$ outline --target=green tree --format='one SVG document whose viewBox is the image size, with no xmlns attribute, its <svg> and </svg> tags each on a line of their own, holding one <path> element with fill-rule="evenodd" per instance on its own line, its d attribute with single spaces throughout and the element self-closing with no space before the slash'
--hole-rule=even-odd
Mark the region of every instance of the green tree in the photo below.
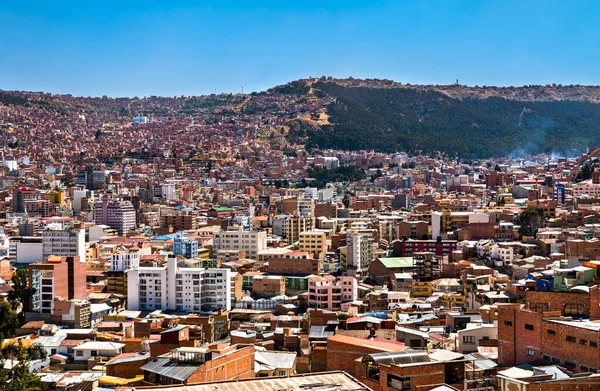
<svg viewBox="0 0 600 391">
<path fill-rule="evenodd" d="M 74 181 L 73 176 L 69 174 L 66 174 L 62 179 L 62 181 L 66 187 L 70 187 L 73 185 Z"/>
<path fill-rule="evenodd" d="M 10 300 L 15 301 L 20 301 L 23 305 L 25 311 L 28 308 L 31 298 L 36 291 L 28 286 L 28 273 L 26 267 L 22 267 L 17 269 L 12 279 L 13 288 L 9 295 Z"/>
<path fill-rule="evenodd" d="M 29 365 L 32 360 L 41 359 L 45 358 L 47 354 L 44 348 L 40 345 L 34 345 L 31 347 L 24 347 L 20 338 L 17 342 L 3 347 L 0 357 L 0 367 L 5 368 L 6 360 L 11 360 L 7 370 L 0 371 L 0 391 L 36 391 L 45 388 L 39 377 L 34 373 L 29 372 Z"/>
<path fill-rule="evenodd" d="M 18 324 L 17 316 L 10 303 L 8 302 L 0 303 L 0 338 L 6 338 L 11 337 L 15 334 L 15 330 Z"/>
<path fill-rule="evenodd" d="M 527 209 L 518 215 L 517 222 L 520 227 L 519 232 L 521 236 L 530 236 L 534 237 L 539 229 L 544 225 L 546 221 L 546 217 L 542 208 L 540 207 L 533 207 Z"/>
<path fill-rule="evenodd" d="M 584 165 L 577 175 L 576 180 L 577 182 L 582 181 L 590 179 L 592 176 L 593 168 L 588 165 Z"/>
</svg>

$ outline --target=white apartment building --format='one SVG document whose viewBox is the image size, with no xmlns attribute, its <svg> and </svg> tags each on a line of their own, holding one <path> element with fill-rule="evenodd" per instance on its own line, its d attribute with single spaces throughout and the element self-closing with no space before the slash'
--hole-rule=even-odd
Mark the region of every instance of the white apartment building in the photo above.
<svg viewBox="0 0 600 391">
<path fill-rule="evenodd" d="M 308 197 L 298 197 L 297 201 L 297 205 L 298 215 L 305 218 L 310 218 L 314 216 L 314 201 L 310 196 Z"/>
<path fill-rule="evenodd" d="M 244 250 L 246 253 L 246 257 L 250 259 L 256 259 L 258 252 L 267 248 L 267 236 L 265 231 L 243 231 L 222 231 L 214 233 L 213 244 L 214 252 L 221 250 Z"/>
<path fill-rule="evenodd" d="M 79 256 L 81 262 L 85 262 L 86 257 L 85 236 L 85 230 L 82 228 L 69 228 L 65 229 L 48 229 L 42 232 L 43 256 L 45 261 L 50 255 L 63 256 Z"/>
<path fill-rule="evenodd" d="M 372 244 L 370 235 L 357 232 L 347 232 L 347 251 L 346 266 L 348 274 L 352 276 L 361 276 L 366 273 L 373 257 L 372 250 Z"/>
<path fill-rule="evenodd" d="M 43 254 L 43 239 L 40 237 L 11 237 L 9 240 L 9 250 L 8 252 L 11 265 L 18 264 L 28 264 L 43 261 L 44 257 Z"/>
<path fill-rule="evenodd" d="M 290 218 L 290 215 L 278 215 L 272 219 L 272 231 L 273 235 L 279 236 L 282 237 L 286 237 L 286 221 L 289 216 Z"/>
<path fill-rule="evenodd" d="M 161 194 L 163 199 L 168 201 L 175 200 L 177 199 L 176 188 L 175 184 L 173 183 L 165 183 L 161 188 Z"/>
<path fill-rule="evenodd" d="M 167 310 L 191 312 L 197 313 L 205 311 L 231 310 L 231 271 L 227 269 L 208 269 L 193 267 L 179 267 L 175 255 L 169 255 L 167 259 L 167 266 L 159 267 L 142 267 L 132 268 L 127 271 L 128 289 L 127 295 L 128 299 L 128 310 Z"/>
<path fill-rule="evenodd" d="M 88 197 L 88 193 L 92 198 L 93 196 L 93 191 L 92 191 L 85 189 L 75 189 L 73 192 L 73 209 L 76 214 L 80 213 L 82 209 L 82 199 Z"/>
<path fill-rule="evenodd" d="M 140 263 L 140 253 L 136 251 L 132 251 L 128 252 L 121 252 L 112 254 L 111 259 L 111 271 L 124 271 L 128 269 L 134 268 L 138 268 Z"/>
</svg>

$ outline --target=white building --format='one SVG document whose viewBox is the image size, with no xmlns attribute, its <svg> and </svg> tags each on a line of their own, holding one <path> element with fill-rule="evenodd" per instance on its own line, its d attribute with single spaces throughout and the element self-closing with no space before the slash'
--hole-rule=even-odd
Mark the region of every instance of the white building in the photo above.
<svg viewBox="0 0 600 391">
<path fill-rule="evenodd" d="M 486 340 L 498 340 L 498 329 L 497 325 L 491 324 L 480 324 L 468 323 L 465 329 L 457 331 L 457 351 L 464 354 L 478 351 L 477 347 L 482 345 L 481 341 Z M 482 346 L 488 346 L 487 344 Z"/>
<path fill-rule="evenodd" d="M 177 199 L 176 194 L 176 187 L 174 183 L 168 183 L 163 185 L 161 189 L 162 197 L 163 199 L 168 201 L 175 200 Z"/>
<path fill-rule="evenodd" d="M 297 200 L 297 206 L 298 214 L 300 217 L 309 218 L 314 216 L 314 201 L 312 198 L 306 197 L 299 197 Z"/>
<path fill-rule="evenodd" d="M 48 229 L 42 232 L 43 244 L 43 257 L 45 261 L 50 255 L 65 256 L 79 256 L 81 262 L 85 262 L 86 257 L 85 238 L 85 230 L 82 228 L 68 228 L 66 229 Z"/>
<path fill-rule="evenodd" d="M 11 237 L 9 240 L 9 259 L 11 264 L 28 264 L 43 261 L 44 258 L 43 253 L 43 243 L 41 237 Z"/>
<path fill-rule="evenodd" d="M 367 234 L 355 232 L 347 232 L 347 255 L 346 266 L 349 275 L 356 276 L 362 276 L 367 270 L 371 262 L 372 258 L 371 243 L 370 236 Z"/>
<path fill-rule="evenodd" d="M 247 258 L 256 259 L 256 257 L 258 252 L 267 248 L 267 236 L 265 231 L 238 231 L 222 231 L 214 233 L 213 246 L 215 253 L 220 250 L 245 250 Z"/>
<path fill-rule="evenodd" d="M 196 313 L 206 311 L 231 310 L 231 271 L 227 269 L 208 269 L 193 267 L 179 267 L 175 255 L 169 255 L 167 259 L 167 266 L 159 267 L 142 267 L 132 268 L 127 271 L 128 291 L 128 310 L 169 310 L 191 312 Z"/>
<path fill-rule="evenodd" d="M 497 266 L 504 266 L 511 263 L 515 260 L 515 256 L 514 252 L 513 247 L 509 246 L 504 246 L 496 244 L 490 247 L 490 256 L 492 260 L 494 260 Z"/>
<path fill-rule="evenodd" d="M 82 209 L 82 199 L 88 197 L 88 194 L 91 198 L 93 196 L 93 192 L 89 190 L 83 189 L 75 189 L 73 192 L 73 209 L 76 214 L 80 213 Z"/>
<path fill-rule="evenodd" d="M 87 362 L 89 359 L 97 357 L 104 357 L 111 358 L 121 354 L 123 349 L 126 345 L 121 343 L 101 341 L 87 341 L 73 348 L 74 354 L 74 362 Z"/>
<path fill-rule="evenodd" d="M 135 268 L 139 268 L 140 258 L 140 253 L 136 251 L 131 251 L 127 252 L 121 252 L 112 254 L 111 259 L 111 271 L 124 271 L 128 269 Z"/>
</svg>

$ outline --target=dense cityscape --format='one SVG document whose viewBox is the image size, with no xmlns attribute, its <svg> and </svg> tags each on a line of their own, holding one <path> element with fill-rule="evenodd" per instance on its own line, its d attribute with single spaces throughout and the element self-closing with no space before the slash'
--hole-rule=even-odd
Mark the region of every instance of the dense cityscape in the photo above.
<svg viewBox="0 0 600 391">
<path fill-rule="evenodd" d="M 260 93 L 211 95 L 195 97 L 95 98 L 16 91 L 0 91 L 0 133 L 2 165 L 0 180 L 0 331 L 3 367 L 0 381 L 16 389 L 81 390 L 360 390 L 597 390 L 600 386 L 600 169 L 600 148 L 592 145 L 576 154 L 516 154 L 506 157 L 461 157 L 446 151 L 377 152 L 373 150 L 325 149 L 310 142 L 310 132 L 331 132 L 330 114 L 338 99 L 311 88 L 321 79 L 309 78 Z M 377 80 L 328 80 L 348 88 L 414 88 Z"/>
</svg>

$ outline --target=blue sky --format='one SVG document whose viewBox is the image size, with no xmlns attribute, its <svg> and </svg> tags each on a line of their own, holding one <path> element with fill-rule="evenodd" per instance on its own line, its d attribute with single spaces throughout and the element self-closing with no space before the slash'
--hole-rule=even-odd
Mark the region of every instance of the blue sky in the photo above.
<svg viewBox="0 0 600 391">
<path fill-rule="evenodd" d="M 138 96 L 157 95 L 195 95 L 216 92 L 258 91 L 299 78 L 317 76 L 389 78 L 402 82 L 444 84 L 458 81 L 471 85 L 512 85 L 556 83 L 571 84 L 600 84 L 600 25 L 597 21 L 600 4 L 592 1 L 479 0 L 318 1 L 187 1 L 183 0 L 143 1 L 37 1 L 3 0 L 0 5 L 0 89 L 42 91 L 80 95 Z"/>
</svg>

